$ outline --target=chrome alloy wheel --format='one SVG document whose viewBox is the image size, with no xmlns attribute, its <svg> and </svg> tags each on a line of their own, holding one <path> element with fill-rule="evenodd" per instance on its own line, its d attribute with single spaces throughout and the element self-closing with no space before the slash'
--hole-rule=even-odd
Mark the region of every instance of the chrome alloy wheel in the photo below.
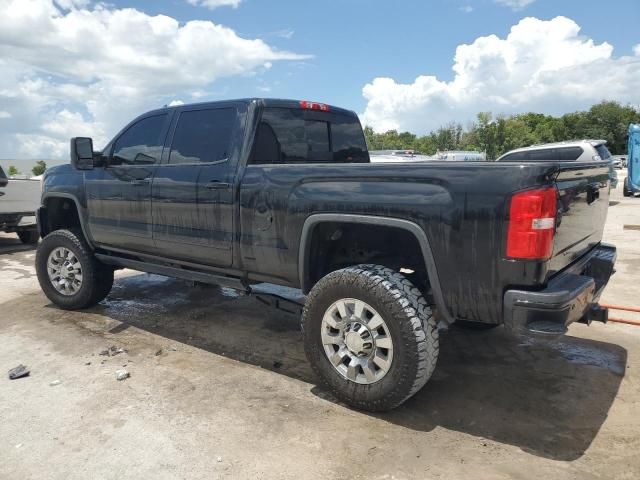
<svg viewBox="0 0 640 480">
<path fill-rule="evenodd" d="M 83 277 L 82 266 L 80 262 L 73 252 L 67 248 L 63 247 L 57 247 L 49 255 L 47 262 L 47 272 L 52 285 L 61 295 L 70 296 L 76 294 L 82 286 Z"/>
<path fill-rule="evenodd" d="M 358 384 L 372 384 L 382 379 L 390 369 L 393 357 L 393 344 L 389 329 L 383 318 L 366 302 L 351 298 L 344 298 L 333 303 L 326 311 L 323 317 L 321 327 L 321 339 L 326 356 L 340 375 Z"/>
</svg>

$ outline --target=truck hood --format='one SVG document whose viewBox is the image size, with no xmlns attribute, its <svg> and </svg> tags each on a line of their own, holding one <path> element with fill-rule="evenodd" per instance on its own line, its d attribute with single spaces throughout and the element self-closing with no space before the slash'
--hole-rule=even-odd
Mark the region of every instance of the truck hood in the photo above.
<svg viewBox="0 0 640 480">
<path fill-rule="evenodd" d="M 43 179 L 51 175 L 70 174 L 74 172 L 74 170 L 71 164 L 62 164 L 51 167 L 47 168 L 47 169 L 43 175 Z"/>
</svg>

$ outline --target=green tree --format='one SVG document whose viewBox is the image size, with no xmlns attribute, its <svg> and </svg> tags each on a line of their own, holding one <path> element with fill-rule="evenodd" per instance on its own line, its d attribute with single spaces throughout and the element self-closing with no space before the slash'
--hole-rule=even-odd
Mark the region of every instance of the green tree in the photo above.
<svg viewBox="0 0 640 480">
<path fill-rule="evenodd" d="M 37 161 L 35 166 L 32 168 L 32 172 L 34 176 L 38 176 L 43 174 L 45 172 L 46 168 L 46 163 L 42 160 L 38 160 L 40 161 Z"/>
<path fill-rule="evenodd" d="M 8 175 L 10 176 L 14 176 L 19 174 L 19 173 L 18 169 L 15 166 L 11 165 L 13 166 L 9 166 L 8 171 Z"/>
<path fill-rule="evenodd" d="M 398 132 L 394 130 L 383 133 L 376 133 L 369 127 L 365 127 L 365 136 L 370 150 L 395 149 L 415 149 L 429 155 L 446 150 L 475 150 L 487 153 L 487 159 L 494 159 L 510 150 L 535 144 L 590 138 L 607 140 L 609 150 L 614 154 L 625 154 L 627 147 L 627 128 L 630 123 L 640 123 L 640 110 L 631 106 L 624 106 L 616 102 L 602 102 L 593 106 L 587 111 L 569 113 L 559 117 L 555 117 L 532 112 L 509 116 L 499 115 L 494 118 L 490 112 L 482 112 L 477 115 L 476 121 L 464 128 L 458 123 L 449 123 L 420 137 L 408 132 Z"/>
</svg>

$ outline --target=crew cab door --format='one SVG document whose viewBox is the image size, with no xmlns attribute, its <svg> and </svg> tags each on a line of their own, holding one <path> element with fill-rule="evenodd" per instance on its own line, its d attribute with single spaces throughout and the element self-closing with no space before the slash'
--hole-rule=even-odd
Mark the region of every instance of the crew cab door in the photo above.
<svg viewBox="0 0 640 480">
<path fill-rule="evenodd" d="M 161 158 L 164 143 L 170 120 L 170 114 L 165 112 L 148 115 L 133 122 L 115 139 L 109 152 L 104 151 L 108 157 L 106 166 L 87 171 L 85 175 L 85 184 L 88 206 L 88 220 L 90 232 L 94 242 L 99 245 L 112 246 L 127 250 L 146 252 L 153 252 L 151 194 L 152 180 Z"/>
<path fill-rule="evenodd" d="M 243 142 L 235 137 L 241 129 L 237 105 L 221 105 L 214 107 L 191 106 L 178 110 L 171 132 L 165 159 L 155 175 L 152 194 L 153 212 L 153 234 L 158 253 L 165 257 L 208 265 L 226 267 L 232 265 L 233 215 L 233 184 L 237 159 L 232 150 Z"/>
</svg>

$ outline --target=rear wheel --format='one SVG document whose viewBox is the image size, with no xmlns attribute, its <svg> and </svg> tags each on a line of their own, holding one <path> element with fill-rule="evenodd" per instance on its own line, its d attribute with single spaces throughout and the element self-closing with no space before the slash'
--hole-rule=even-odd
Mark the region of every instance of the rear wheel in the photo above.
<svg viewBox="0 0 640 480">
<path fill-rule="evenodd" d="M 36 257 L 36 269 L 39 282 L 44 293 L 53 303 L 64 309 L 73 310 L 87 308 L 96 304 L 106 297 L 110 291 L 113 283 L 113 268 L 96 260 L 79 230 L 58 230 L 47 235 L 38 247 Z"/>
<path fill-rule="evenodd" d="M 39 239 L 39 234 L 37 230 L 33 229 L 34 230 L 23 230 L 16 232 L 19 238 L 23 244 L 36 244 Z"/>
<path fill-rule="evenodd" d="M 438 331 L 432 314 L 418 289 L 402 275 L 385 267 L 374 265 L 360 265 L 332 272 L 318 282 L 308 296 L 302 319 L 306 354 L 316 373 L 337 398 L 354 407 L 372 411 L 383 411 L 397 407 L 424 386 L 434 370 L 438 354 Z"/>
</svg>

